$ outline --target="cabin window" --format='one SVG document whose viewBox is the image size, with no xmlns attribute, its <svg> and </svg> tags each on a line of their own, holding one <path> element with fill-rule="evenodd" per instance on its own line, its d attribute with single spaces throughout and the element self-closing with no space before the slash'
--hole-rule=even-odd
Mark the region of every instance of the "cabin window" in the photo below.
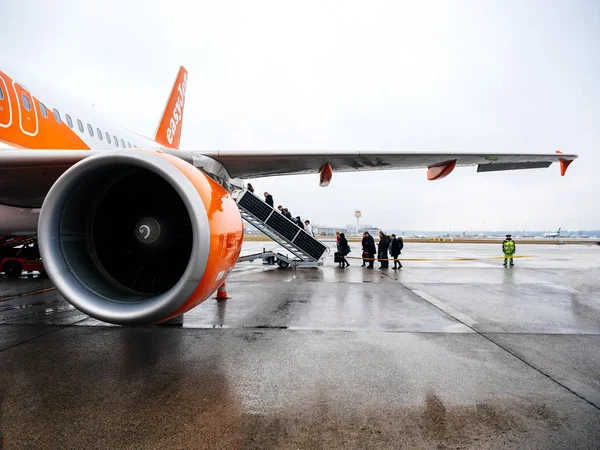
<svg viewBox="0 0 600 450">
<path fill-rule="evenodd" d="M 89 124 L 87 124 L 88 132 L 92 138 L 93 136 L 94 138 L 94 132 L 92 126 Z"/>
<path fill-rule="evenodd" d="M 125 144 L 124 140 L 122 139 L 120 141 L 121 143 L 121 147 L 124 148 L 126 147 Z"/>
<path fill-rule="evenodd" d="M 59 111 L 57 109 L 53 109 L 53 111 L 54 117 L 57 123 L 61 123 L 61 117 Z M 67 116 L 68 118 L 68 115 Z"/>
<path fill-rule="evenodd" d="M 2 88 L 0 86 L 0 101 L 4 99 L 4 96 Z"/>
<path fill-rule="evenodd" d="M 127 146 L 130 148 L 132 148 L 132 144 L 131 146 L 130 142 L 127 142 Z"/>
<path fill-rule="evenodd" d="M 118 138 L 114 135 L 113 134 L 114 142 L 116 147 L 119 147 Z"/>
<path fill-rule="evenodd" d="M 84 133 L 84 129 L 83 124 L 80 119 L 77 119 L 77 121 L 78 127 L 81 133 Z"/>
<path fill-rule="evenodd" d="M 96 129 L 98 137 L 102 142 L 103 138 L 103 134 L 102 131 L 98 128 Z"/>
<path fill-rule="evenodd" d="M 108 143 L 111 144 L 112 142 L 111 143 L 111 138 L 108 132 L 105 132 L 105 136 Z"/>
<path fill-rule="evenodd" d="M 22 94 L 22 103 L 25 110 L 29 112 L 30 110 L 31 112 L 31 104 L 29 100 L 25 94 Z"/>
<path fill-rule="evenodd" d="M 48 112 L 46 106 L 42 103 L 40 101 L 40 109 L 41 113 L 44 118 L 48 118 Z"/>
<path fill-rule="evenodd" d="M 69 114 L 66 114 L 66 119 L 67 123 L 70 128 L 73 128 L 73 123 L 72 119 Z"/>
</svg>

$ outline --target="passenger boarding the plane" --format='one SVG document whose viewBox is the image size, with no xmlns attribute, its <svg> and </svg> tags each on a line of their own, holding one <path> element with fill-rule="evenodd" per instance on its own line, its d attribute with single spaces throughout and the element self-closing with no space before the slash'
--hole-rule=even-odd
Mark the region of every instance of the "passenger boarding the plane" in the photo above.
<svg viewBox="0 0 600 450">
<path fill-rule="evenodd" d="M 314 237 L 315 236 L 311 225 L 309 220 L 305 220 L 305 230 L 309 235 Z"/>
<path fill-rule="evenodd" d="M 273 196 L 267 192 L 264 192 L 265 200 L 265 201 L 269 206 L 274 207 L 274 203 Z"/>
</svg>

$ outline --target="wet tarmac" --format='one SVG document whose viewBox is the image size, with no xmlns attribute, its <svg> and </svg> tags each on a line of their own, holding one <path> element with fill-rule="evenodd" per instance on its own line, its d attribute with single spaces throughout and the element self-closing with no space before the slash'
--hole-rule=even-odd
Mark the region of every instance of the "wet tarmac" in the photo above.
<svg viewBox="0 0 600 450">
<path fill-rule="evenodd" d="M 237 265 L 227 283 L 228 301 L 209 300 L 184 316 L 184 326 L 122 327 L 103 324 L 73 309 L 47 281 L 34 277 L 0 281 L 0 448 L 234 448 L 252 449 L 275 448 L 473 448 L 600 449 L 600 246 L 520 245 L 519 254 L 534 257 L 516 260 L 516 268 L 504 270 L 496 257 L 500 245 L 469 244 L 409 244 L 402 256 L 430 261 L 405 261 L 402 271 L 361 269 L 359 260 L 352 260 L 349 269 L 339 269 L 329 258 L 323 268 L 281 269 L 256 262 Z M 246 244 L 243 255 L 273 246 L 259 242 Z M 359 254 L 358 243 L 351 243 L 354 253 Z M 456 261 L 452 258 L 483 258 Z"/>
</svg>

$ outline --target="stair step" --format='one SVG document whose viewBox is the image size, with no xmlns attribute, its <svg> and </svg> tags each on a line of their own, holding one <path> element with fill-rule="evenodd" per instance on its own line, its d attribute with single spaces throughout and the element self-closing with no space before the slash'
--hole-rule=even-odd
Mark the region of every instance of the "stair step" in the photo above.
<svg viewBox="0 0 600 450">
<path fill-rule="evenodd" d="M 324 245 L 316 239 L 306 233 L 303 233 L 301 228 L 286 219 L 282 219 L 278 212 L 264 202 L 260 198 L 245 189 L 236 199 L 241 216 L 249 223 L 281 246 L 295 255 L 302 261 L 318 261 L 322 256 L 326 249 Z M 300 248 L 304 246 L 306 249 Z"/>
</svg>

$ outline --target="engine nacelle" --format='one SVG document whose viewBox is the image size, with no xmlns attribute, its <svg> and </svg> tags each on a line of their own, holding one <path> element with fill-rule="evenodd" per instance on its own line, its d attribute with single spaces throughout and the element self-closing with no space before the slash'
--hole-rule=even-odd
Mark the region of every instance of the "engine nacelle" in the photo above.
<svg viewBox="0 0 600 450">
<path fill-rule="evenodd" d="M 119 324 L 136 324 L 160 322 L 184 313 L 209 297 L 223 282 L 239 256 L 243 237 L 243 226 L 237 205 L 225 189 L 205 174 L 181 159 L 160 152 L 131 150 L 101 152 L 73 166 L 58 179 L 46 196 L 39 218 L 38 239 L 44 266 L 54 285 L 68 301 L 83 312 L 102 321 Z"/>
</svg>

